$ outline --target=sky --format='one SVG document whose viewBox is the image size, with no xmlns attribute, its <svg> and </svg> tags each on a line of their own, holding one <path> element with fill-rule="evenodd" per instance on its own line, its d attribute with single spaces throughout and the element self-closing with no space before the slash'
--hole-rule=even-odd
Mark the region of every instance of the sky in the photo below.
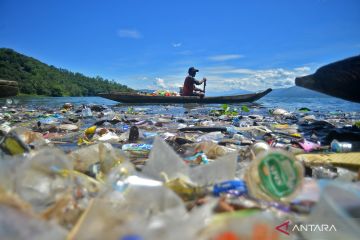
<svg viewBox="0 0 360 240">
<path fill-rule="evenodd" d="M 170 89 L 175 90 L 182 85 L 189 67 L 193 66 L 199 69 L 198 78 L 207 77 L 207 91 L 221 92 L 238 89 L 257 91 L 270 87 L 277 88 L 293 86 L 295 77 L 310 74 L 322 65 L 356 55 L 360 54 L 360 0 L 354 0 L 201 0 L 194 1 L 186 0 L 106 0 L 61 1 L 51 0 L 0 0 L 0 47 L 6 47 L 35 58 L 45 63 L 89 76 L 99 76 L 116 81 L 136 89 Z"/>
</svg>

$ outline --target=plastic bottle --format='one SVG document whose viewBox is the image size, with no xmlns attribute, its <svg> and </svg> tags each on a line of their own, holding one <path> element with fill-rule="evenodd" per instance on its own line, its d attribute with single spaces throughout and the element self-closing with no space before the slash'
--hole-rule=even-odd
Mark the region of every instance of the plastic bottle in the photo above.
<svg viewBox="0 0 360 240">
<path fill-rule="evenodd" d="M 340 142 L 335 139 L 331 142 L 330 147 L 331 147 L 331 151 L 338 152 L 350 152 L 352 149 L 352 143 L 346 142 Z"/>
<path fill-rule="evenodd" d="M 277 149 L 275 150 L 270 150 L 259 155 L 251 163 L 245 175 L 245 179 L 250 193 L 254 197 L 270 201 L 289 202 L 294 198 L 301 187 L 304 176 L 304 169 L 300 162 L 298 162 L 292 154 L 282 150 Z"/>
<path fill-rule="evenodd" d="M 207 157 L 208 157 L 211 159 L 216 159 L 216 158 L 224 155 L 229 152 L 228 149 L 213 142 L 209 141 L 205 142 L 203 142 L 196 145 L 195 149 L 198 151 L 201 151 L 205 153 Z"/>
<path fill-rule="evenodd" d="M 219 141 L 224 138 L 224 134 L 220 132 L 211 132 L 206 134 L 205 134 L 196 139 L 197 142 L 210 141 Z"/>
<path fill-rule="evenodd" d="M 90 108 L 84 108 L 82 111 L 82 116 L 85 117 L 92 117 L 92 115 L 93 117 L 92 112 Z"/>
<path fill-rule="evenodd" d="M 259 142 L 255 143 L 252 147 L 253 151 L 254 151 L 255 155 L 257 155 L 263 152 L 270 150 L 270 146 L 265 142 Z"/>
</svg>

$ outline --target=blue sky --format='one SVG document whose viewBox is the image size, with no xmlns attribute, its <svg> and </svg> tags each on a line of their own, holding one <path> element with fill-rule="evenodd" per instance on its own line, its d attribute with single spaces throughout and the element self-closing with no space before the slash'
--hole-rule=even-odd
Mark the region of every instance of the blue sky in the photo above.
<svg viewBox="0 0 360 240">
<path fill-rule="evenodd" d="M 120 82 L 134 88 L 163 88 L 174 89 L 181 85 L 189 67 L 194 66 L 200 69 L 199 78 L 208 77 L 207 89 L 213 91 L 223 91 L 241 88 L 254 91 L 272 87 L 276 88 L 294 85 L 294 78 L 314 71 L 321 65 L 360 53 L 360 0 L 275 0 L 271 1 L 249 0 L 206 0 L 192 1 L 142 0 L 72 1 L 66 0 L 58 1 L 52 0 L 34 1 L 0 0 L 0 47 L 7 47 L 41 60 L 46 63 L 90 76 L 100 76 Z"/>
</svg>

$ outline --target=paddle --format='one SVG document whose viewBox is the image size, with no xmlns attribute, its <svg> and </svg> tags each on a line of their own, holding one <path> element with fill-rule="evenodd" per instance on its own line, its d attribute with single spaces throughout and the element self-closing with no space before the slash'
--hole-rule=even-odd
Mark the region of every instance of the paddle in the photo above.
<svg viewBox="0 0 360 240">
<path fill-rule="evenodd" d="M 206 78 L 204 82 L 203 91 L 203 92 L 205 96 L 205 92 L 206 82 Z"/>
</svg>

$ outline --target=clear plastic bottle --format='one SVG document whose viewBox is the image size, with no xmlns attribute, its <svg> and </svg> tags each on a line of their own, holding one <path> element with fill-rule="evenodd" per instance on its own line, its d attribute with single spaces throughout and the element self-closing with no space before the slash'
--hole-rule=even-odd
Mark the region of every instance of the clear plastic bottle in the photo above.
<svg viewBox="0 0 360 240">
<path fill-rule="evenodd" d="M 330 146 L 332 151 L 337 152 L 350 152 L 352 149 L 352 144 L 348 142 L 340 142 L 335 139 L 331 142 Z"/>
<path fill-rule="evenodd" d="M 85 107 L 82 111 L 82 116 L 85 117 L 92 117 L 93 116 L 92 113 L 91 109 L 86 107 L 86 109 Z"/>
</svg>

